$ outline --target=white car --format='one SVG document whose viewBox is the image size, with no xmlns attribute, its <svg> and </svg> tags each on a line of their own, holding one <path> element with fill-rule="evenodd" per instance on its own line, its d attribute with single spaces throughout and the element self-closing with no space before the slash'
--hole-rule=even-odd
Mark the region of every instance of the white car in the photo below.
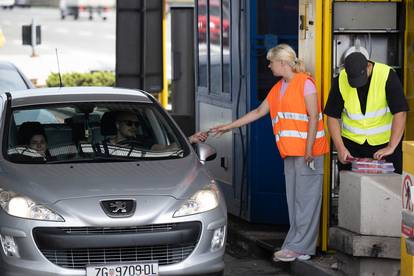
<svg viewBox="0 0 414 276">
<path fill-rule="evenodd" d="M 104 20 L 106 20 L 108 16 L 107 14 L 110 9 L 114 8 L 115 4 L 115 0 L 60 0 L 60 4 L 61 20 L 65 19 L 69 15 L 74 17 L 76 21 L 82 14 L 86 14 L 91 21 L 95 14 L 102 18 Z"/>
<path fill-rule="evenodd" d="M 13 8 L 14 4 L 15 4 L 15 0 L 0 0 L 0 7 L 3 7 L 4 9 L 9 8 Z"/>
</svg>

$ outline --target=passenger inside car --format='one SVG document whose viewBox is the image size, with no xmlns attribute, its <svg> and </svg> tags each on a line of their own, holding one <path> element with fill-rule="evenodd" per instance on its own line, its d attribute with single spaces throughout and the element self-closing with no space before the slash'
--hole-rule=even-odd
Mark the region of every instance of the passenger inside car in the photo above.
<svg viewBox="0 0 414 276">
<path fill-rule="evenodd" d="M 39 154 L 42 158 L 50 158 L 50 154 L 47 148 L 47 139 L 43 125 L 38 122 L 24 122 L 20 127 L 18 133 L 18 144 L 23 145 Z"/>
</svg>

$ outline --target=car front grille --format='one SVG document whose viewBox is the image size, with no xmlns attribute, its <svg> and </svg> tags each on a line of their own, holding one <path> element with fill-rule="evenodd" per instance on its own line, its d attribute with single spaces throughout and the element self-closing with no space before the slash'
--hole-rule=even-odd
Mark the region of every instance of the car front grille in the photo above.
<svg viewBox="0 0 414 276">
<path fill-rule="evenodd" d="M 163 231 L 168 231 L 173 230 L 174 224 L 152 224 L 154 225 L 149 225 L 129 227 L 64 227 L 58 228 L 69 234 L 111 234 L 134 233 L 154 232 Z"/>
<path fill-rule="evenodd" d="M 188 244 L 186 245 L 173 246 L 167 245 L 156 246 L 138 247 L 114 248 L 73 249 L 66 249 L 50 250 L 42 249 L 41 251 L 46 258 L 53 263 L 64 268 L 79 269 L 85 268 L 87 265 L 98 264 L 104 264 L 141 261 L 158 261 L 158 265 L 166 265 L 178 263 L 187 258 L 195 248 L 195 244 Z"/>
<path fill-rule="evenodd" d="M 201 234 L 201 222 L 186 222 L 184 223 L 159 224 L 129 227 L 40 227 L 33 229 L 33 235 L 37 246 L 44 256 L 51 262 L 61 267 L 75 269 L 82 269 L 89 265 L 96 264 L 106 264 L 128 262 L 157 261 L 159 265 L 167 265 L 179 263 L 185 259 L 192 253 L 198 242 Z"/>
</svg>

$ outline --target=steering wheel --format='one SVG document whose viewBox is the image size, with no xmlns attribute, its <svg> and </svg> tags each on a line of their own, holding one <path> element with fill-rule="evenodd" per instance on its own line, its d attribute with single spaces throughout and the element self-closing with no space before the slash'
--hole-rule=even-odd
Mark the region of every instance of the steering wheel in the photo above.
<svg viewBox="0 0 414 276">
<path fill-rule="evenodd" d="M 145 147 L 144 144 L 139 141 L 138 141 L 135 139 L 128 138 L 130 139 L 123 140 L 119 142 L 118 141 L 118 145 L 126 145 L 131 147 L 132 148 L 136 147 L 140 148 L 144 148 Z"/>
</svg>

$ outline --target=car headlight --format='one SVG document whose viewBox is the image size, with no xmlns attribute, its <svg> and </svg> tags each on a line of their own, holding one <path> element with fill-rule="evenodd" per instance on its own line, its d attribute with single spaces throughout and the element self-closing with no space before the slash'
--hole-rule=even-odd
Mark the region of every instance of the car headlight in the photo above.
<svg viewBox="0 0 414 276">
<path fill-rule="evenodd" d="M 2 209 L 10 215 L 22 218 L 25 218 L 37 220 L 58 221 L 63 222 L 64 220 L 61 216 L 53 211 L 42 205 L 36 203 L 32 200 L 30 198 L 19 195 L 11 191 L 6 191 L 0 188 L 0 205 Z"/>
<path fill-rule="evenodd" d="M 197 192 L 189 199 L 174 213 L 173 217 L 178 217 L 196 214 L 208 211 L 213 209 L 217 207 L 219 203 L 219 191 L 216 184 L 212 183 L 207 185 L 202 189 Z"/>
</svg>

